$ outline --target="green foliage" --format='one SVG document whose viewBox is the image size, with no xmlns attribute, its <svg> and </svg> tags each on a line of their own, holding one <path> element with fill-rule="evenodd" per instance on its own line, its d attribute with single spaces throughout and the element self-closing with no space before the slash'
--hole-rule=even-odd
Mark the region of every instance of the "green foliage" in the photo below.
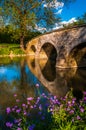
<svg viewBox="0 0 86 130">
<path fill-rule="evenodd" d="M 9 27 L 8 34 L 11 35 L 11 41 L 13 40 L 15 43 L 14 39 L 19 41 L 22 47 L 25 40 L 25 36 L 26 38 L 28 35 L 28 30 L 34 30 L 36 26 L 36 25 L 40 27 L 50 29 L 48 28 L 53 28 L 54 24 L 61 21 L 61 18 L 56 14 L 55 13 L 56 0 L 25 0 L 3 0 L 5 1 L 1 1 L 0 6 L 0 15 L 2 16 L 5 23 L 6 24 L 10 25 Z M 59 2 L 69 3 L 75 0 L 59 0 Z"/>
<path fill-rule="evenodd" d="M 62 103 L 61 104 L 58 110 L 58 106 L 55 106 L 53 115 L 53 119 L 52 126 L 55 128 L 53 129 L 60 130 L 65 130 L 63 129 L 68 130 L 82 130 L 86 129 L 86 123 L 85 125 L 86 119 L 86 108 L 85 104 L 86 106 L 85 102 L 86 98 L 85 100 L 86 97 L 82 97 L 84 98 L 79 102 L 78 103 L 74 97 L 73 98 L 72 92 L 69 92 L 67 96 L 61 100 L 64 100 L 60 102 Z M 86 92 L 85 93 L 86 95 Z"/>
<path fill-rule="evenodd" d="M 78 22 L 85 24 L 86 24 L 86 14 L 85 12 L 82 16 L 77 18 Z"/>
<path fill-rule="evenodd" d="M 11 51 L 14 55 L 23 54 L 24 54 L 24 53 L 19 46 L 20 45 L 14 44 L 9 43 L 11 44 L 4 44 L 4 43 L 0 45 L 0 55 L 7 55 L 11 54 Z"/>
<path fill-rule="evenodd" d="M 66 96 L 59 99 L 58 100 L 56 96 L 47 96 L 43 93 L 41 96 L 36 99 L 32 97 L 27 97 L 25 102 L 23 103 L 15 94 L 16 101 L 16 105 L 15 105 L 11 108 L 12 107 L 7 107 L 6 112 L 7 110 L 7 114 L 12 116 L 15 122 L 16 119 L 16 123 L 12 122 L 6 122 L 6 126 L 11 128 L 12 129 L 16 130 L 18 127 L 22 130 L 29 130 L 27 129 L 36 130 L 73 130 L 85 130 L 86 128 L 86 92 L 83 92 L 83 99 L 82 99 L 79 101 L 72 95 L 72 91 L 69 91 Z M 38 83 L 37 85 L 36 84 L 37 88 L 39 87 Z M 21 125 L 18 125 L 19 124 Z"/>
<path fill-rule="evenodd" d="M 47 27 L 47 24 L 50 25 L 54 24 L 58 20 L 56 16 L 55 18 L 54 11 L 52 8 L 48 7 L 49 8 L 42 6 L 45 4 L 50 5 L 50 2 L 54 2 L 55 5 L 55 1 L 53 0 L 54 1 L 48 0 L 50 1 L 46 0 L 45 1 L 39 0 L 35 0 L 37 1 L 31 0 L 18 0 L 20 1 L 12 0 L 13 1 L 8 0 L 4 0 L 2 3 L 1 7 L 3 8 L 2 12 L 3 16 L 3 18 L 6 20 L 4 21 L 9 23 L 10 26 L 10 24 L 14 26 L 13 28 L 10 28 L 10 32 L 12 29 L 12 35 L 13 35 L 15 39 L 20 39 L 20 43 L 23 44 L 24 40 L 24 39 L 27 35 L 28 34 L 28 30 L 33 29 L 34 29 L 35 26 L 39 24 L 39 25 L 43 27 L 43 25 Z M 41 24 L 42 22 L 42 26 Z"/>
<path fill-rule="evenodd" d="M 8 25 L 6 26 L 0 30 L 0 43 L 10 43 L 8 44 L 13 43 L 14 44 L 15 43 L 19 44 L 20 41 L 18 36 L 19 32 L 19 29 L 15 29 L 13 25 Z M 27 35 L 24 39 L 26 45 L 26 42 L 37 36 L 41 34 L 40 32 L 36 31 L 32 32 L 34 31 L 29 31 L 28 30 Z"/>
</svg>

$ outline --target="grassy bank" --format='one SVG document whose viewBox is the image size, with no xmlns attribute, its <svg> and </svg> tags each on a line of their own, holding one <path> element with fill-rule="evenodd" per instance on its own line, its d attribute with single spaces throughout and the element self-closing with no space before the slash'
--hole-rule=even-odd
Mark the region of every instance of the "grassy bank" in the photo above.
<svg viewBox="0 0 86 130">
<path fill-rule="evenodd" d="M 0 56 L 13 55 L 11 56 L 16 55 L 20 55 L 25 54 L 21 49 L 19 44 L 13 44 L 9 43 L 11 44 L 4 43 L 0 43 Z"/>
</svg>

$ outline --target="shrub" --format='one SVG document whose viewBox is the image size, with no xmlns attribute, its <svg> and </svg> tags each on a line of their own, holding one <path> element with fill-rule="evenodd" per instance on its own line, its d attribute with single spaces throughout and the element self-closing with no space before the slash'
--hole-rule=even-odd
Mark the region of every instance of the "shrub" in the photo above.
<svg viewBox="0 0 86 130">
<path fill-rule="evenodd" d="M 12 52 L 14 55 L 23 54 L 25 53 L 23 52 L 18 44 L 3 44 L 5 43 L 1 44 L 0 49 L 0 55 L 8 55 Z"/>
</svg>

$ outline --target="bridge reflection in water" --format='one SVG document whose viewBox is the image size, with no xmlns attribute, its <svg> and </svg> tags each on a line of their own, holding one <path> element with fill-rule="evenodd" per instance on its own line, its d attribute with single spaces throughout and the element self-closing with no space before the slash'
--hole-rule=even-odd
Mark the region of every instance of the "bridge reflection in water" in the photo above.
<svg viewBox="0 0 86 130">
<path fill-rule="evenodd" d="M 79 97 L 79 92 L 81 93 L 86 90 L 86 71 L 85 67 L 84 69 L 79 69 L 75 68 L 71 69 L 59 69 L 55 68 L 55 62 L 50 62 L 49 60 L 45 59 L 34 59 L 34 57 L 27 57 L 27 64 L 32 73 L 37 77 L 42 84 L 46 87 L 48 91 L 52 93 L 53 95 L 57 95 L 59 97 L 63 96 L 71 89 L 69 88 L 73 88 L 73 92 L 75 96 L 77 96 L 77 92 Z"/>
</svg>

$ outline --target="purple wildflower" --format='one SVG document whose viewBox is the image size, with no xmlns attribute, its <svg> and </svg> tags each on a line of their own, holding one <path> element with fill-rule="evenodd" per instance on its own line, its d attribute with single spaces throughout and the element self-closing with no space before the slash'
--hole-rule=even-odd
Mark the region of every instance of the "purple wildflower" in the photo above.
<svg viewBox="0 0 86 130">
<path fill-rule="evenodd" d="M 80 110 L 83 114 L 84 111 L 84 108 L 82 107 L 81 106 Z"/>
<path fill-rule="evenodd" d="M 70 111 L 70 108 L 65 109 L 68 111 Z"/>
<path fill-rule="evenodd" d="M 72 118 L 72 122 L 74 122 L 74 118 Z"/>
<path fill-rule="evenodd" d="M 77 116 L 77 120 L 80 120 L 81 119 L 80 116 Z"/>
<path fill-rule="evenodd" d="M 27 108 L 28 108 L 28 105 L 24 106 Z"/>
<path fill-rule="evenodd" d="M 84 97 L 84 101 L 86 101 L 86 97 Z"/>
<path fill-rule="evenodd" d="M 22 130 L 22 128 L 18 127 L 17 130 Z"/>
<path fill-rule="evenodd" d="M 72 105 L 72 104 L 69 100 L 68 102 L 68 106 L 71 107 Z"/>
<path fill-rule="evenodd" d="M 86 91 L 84 91 L 83 94 L 86 95 Z"/>
<path fill-rule="evenodd" d="M 42 110 L 42 105 L 40 104 L 39 106 L 39 110 Z"/>
<path fill-rule="evenodd" d="M 33 97 L 28 97 L 27 100 L 29 101 L 33 100 Z"/>
<path fill-rule="evenodd" d="M 39 88 L 39 84 L 37 82 L 36 87 Z"/>
<path fill-rule="evenodd" d="M 15 110 L 15 108 L 12 108 L 13 113 Z"/>
<path fill-rule="evenodd" d="M 31 109 L 34 108 L 32 105 L 30 107 Z"/>
<path fill-rule="evenodd" d="M 51 113 L 53 110 L 51 107 L 50 109 Z"/>
<path fill-rule="evenodd" d="M 40 111 L 37 113 L 40 115 L 43 113 Z"/>
<path fill-rule="evenodd" d="M 6 111 L 8 115 L 11 111 L 11 108 L 9 107 L 8 108 L 7 106 Z"/>
<path fill-rule="evenodd" d="M 40 118 L 43 120 L 46 118 L 43 116 Z"/>
<path fill-rule="evenodd" d="M 57 98 L 56 100 L 56 104 L 60 105 L 60 102 Z"/>
<path fill-rule="evenodd" d="M 27 115 L 27 112 L 25 110 L 23 114 L 26 115 Z"/>
<path fill-rule="evenodd" d="M 72 100 L 72 104 L 75 104 L 76 99 L 74 97 Z"/>
<path fill-rule="evenodd" d="M 48 107 L 49 105 L 49 103 L 46 103 L 45 106 Z"/>
<path fill-rule="evenodd" d="M 54 96 L 54 100 L 55 99 L 58 97 Z"/>
<path fill-rule="evenodd" d="M 22 106 L 25 107 L 26 107 L 26 104 L 23 103 Z"/>
<path fill-rule="evenodd" d="M 17 94 L 14 94 L 14 97 L 17 97 Z"/>
<path fill-rule="evenodd" d="M 70 110 L 69 112 L 70 114 L 74 114 L 74 110 Z"/>
<path fill-rule="evenodd" d="M 21 122 L 19 122 L 18 125 L 19 127 L 21 124 Z"/>
<path fill-rule="evenodd" d="M 8 122 L 6 122 L 6 126 L 10 128 L 12 128 L 13 124 L 14 123 Z"/>
<path fill-rule="evenodd" d="M 21 101 L 18 99 L 16 99 L 17 104 L 19 102 Z"/>
<path fill-rule="evenodd" d="M 34 130 L 35 126 L 33 123 L 31 126 L 30 125 L 28 130 Z"/>
<path fill-rule="evenodd" d="M 30 102 L 28 100 L 27 104 L 30 105 Z"/>
<path fill-rule="evenodd" d="M 40 97 L 38 97 L 36 103 L 34 104 L 38 104 L 40 100 Z"/>
<path fill-rule="evenodd" d="M 18 108 L 18 106 L 14 106 L 14 108 Z"/>
<path fill-rule="evenodd" d="M 16 112 L 16 113 L 20 113 L 21 111 L 21 109 L 17 109 Z"/>
<path fill-rule="evenodd" d="M 34 109 L 35 108 L 38 106 L 34 105 Z"/>
<path fill-rule="evenodd" d="M 22 119 L 16 119 L 15 118 L 14 123 L 18 123 L 22 121 Z"/>
<path fill-rule="evenodd" d="M 42 95 L 45 99 L 46 98 L 48 97 L 44 94 L 46 93 L 42 93 Z"/>
</svg>

